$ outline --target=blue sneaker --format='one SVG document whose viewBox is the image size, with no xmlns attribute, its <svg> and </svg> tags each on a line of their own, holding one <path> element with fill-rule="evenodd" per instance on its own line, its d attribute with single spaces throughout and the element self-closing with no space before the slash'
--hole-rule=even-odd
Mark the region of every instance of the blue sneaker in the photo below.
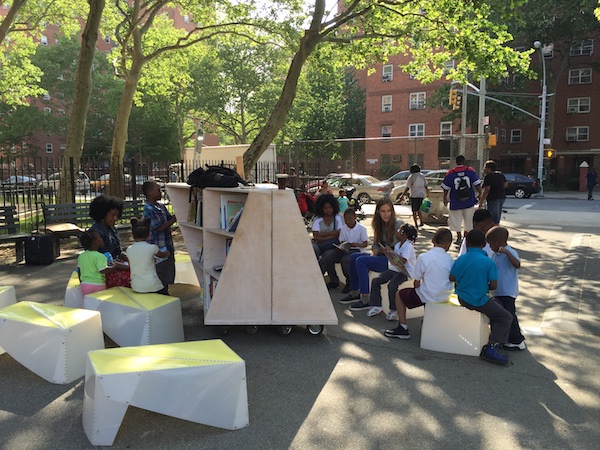
<svg viewBox="0 0 600 450">
<path fill-rule="evenodd" d="M 508 364 L 510 361 L 508 357 L 507 357 L 499 351 L 501 345 L 497 344 L 490 344 L 484 345 L 482 349 L 480 354 L 480 358 L 492 363 L 501 364 Z"/>
</svg>

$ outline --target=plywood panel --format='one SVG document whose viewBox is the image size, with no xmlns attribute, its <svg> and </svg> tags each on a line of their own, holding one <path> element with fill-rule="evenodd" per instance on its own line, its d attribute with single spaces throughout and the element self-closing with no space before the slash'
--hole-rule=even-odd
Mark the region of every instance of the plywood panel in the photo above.
<svg viewBox="0 0 600 450">
<path fill-rule="evenodd" d="M 274 324 L 338 324 L 336 315 L 301 215 L 297 206 L 293 192 L 289 190 L 279 190 L 273 192 L 273 309 L 272 318 Z"/>
</svg>

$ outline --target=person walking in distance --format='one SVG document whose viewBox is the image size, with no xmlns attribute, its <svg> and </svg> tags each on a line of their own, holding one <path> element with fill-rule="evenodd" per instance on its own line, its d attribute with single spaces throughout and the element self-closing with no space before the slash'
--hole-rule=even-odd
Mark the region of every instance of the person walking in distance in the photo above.
<svg viewBox="0 0 600 450">
<path fill-rule="evenodd" d="M 485 176 L 483 182 L 483 189 L 479 201 L 479 207 L 480 209 L 485 207 L 485 203 L 487 202 L 487 208 L 490 212 L 494 223 L 499 225 L 501 218 L 503 205 L 506 199 L 505 188 L 509 185 L 502 173 L 498 171 L 495 161 L 489 160 L 484 163 L 484 172 Z"/>
<path fill-rule="evenodd" d="M 424 199 L 428 194 L 427 181 L 425 177 L 421 172 L 420 166 L 415 164 L 410 167 L 410 174 L 407 180 L 406 188 L 402 195 L 405 195 L 410 189 L 410 200 L 413 219 L 415 224 L 415 228 L 423 227 L 423 221 L 421 209 L 420 209 Z"/>
<path fill-rule="evenodd" d="M 597 174 L 594 168 L 590 168 L 586 177 L 587 181 L 588 199 L 589 200 L 593 200 L 593 191 L 594 187 L 598 184 L 597 179 Z"/>
<path fill-rule="evenodd" d="M 481 181 L 473 168 L 465 165 L 466 161 L 463 155 L 456 156 L 456 167 L 448 171 L 441 185 L 443 192 L 443 202 L 446 207 L 449 203 L 449 229 L 457 233 L 457 239 L 455 243 L 460 246 L 463 236 L 463 229 L 465 236 L 472 228 L 472 220 L 477 202 L 477 197 L 481 196 Z M 478 195 L 476 197 L 474 189 L 476 190 Z"/>
</svg>

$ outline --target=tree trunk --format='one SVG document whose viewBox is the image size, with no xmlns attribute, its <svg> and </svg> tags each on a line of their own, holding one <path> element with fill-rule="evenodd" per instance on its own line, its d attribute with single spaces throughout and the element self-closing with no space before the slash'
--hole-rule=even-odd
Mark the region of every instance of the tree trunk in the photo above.
<svg viewBox="0 0 600 450">
<path fill-rule="evenodd" d="M 89 0 L 90 8 L 85 28 L 83 32 L 80 54 L 76 78 L 74 98 L 69 123 L 66 148 L 63 158 L 59 191 L 58 201 L 64 203 L 72 202 L 73 196 L 72 187 L 75 181 L 71 179 L 70 161 L 73 157 L 74 176 L 78 175 L 80 159 L 83 151 L 87 114 L 92 90 L 92 70 L 99 27 L 105 5 L 105 0 Z"/>
<path fill-rule="evenodd" d="M 125 199 L 124 170 L 124 160 L 126 145 L 128 138 L 128 124 L 133 104 L 134 95 L 141 77 L 141 72 L 144 62 L 143 57 L 139 55 L 133 58 L 132 66 L 126 75 L 125 86 L 122 98 L 121 98 L 114 131 L 110 164 L 110 176 L 109 191 L 111 195 Z M 131 183 L 136 183 L 132 178 Z"/>
<path fill-rule="evenodd" d="M 0 25 L 0 42 L 3 42 L 19 11 L 25 4 L 28 0 L 14 0 L 8 12 Z"/>
</svg>

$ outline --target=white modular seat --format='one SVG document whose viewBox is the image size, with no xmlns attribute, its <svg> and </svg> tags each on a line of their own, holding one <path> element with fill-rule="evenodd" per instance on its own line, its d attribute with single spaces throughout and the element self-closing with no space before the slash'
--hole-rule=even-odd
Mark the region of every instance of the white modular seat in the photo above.
<svg viewBox="0 0 600 450">
<path fill-rule="evenodd" d="M 421 335 L 421 348 L 435 351 L 473 356 L 478 356 L 483 346 L 488 343 L 490 329 L 488 316 L 461 306 L 456 296 L 452 296 L 448 302 L 438 303 L 426 303 Z"/>
<path fill-rule="evenodd" d="M 101 312 L 103 332 L 121 347 L 178 342 L 184 341 L 183 325 L 180 299 L 160 294 L 138 293 L 129 288 L 117 287 L 108 289 L 84 296 L 84 308 Z"/>
<path fill-rule="evenodd" d="M 102 332 L 101 316 L 98 312 L 31 302 L 20 302 L 0 309 L 0 343 L 9 355 L 21 364 L 47 381 L 57 384 L 67 384 L 85 375 L 86 354 L 89 350 L 104 349 L 104 338 Z"/>
<path fill-rule="evenodd" d="M 14 286 L 0 286 L 0 308 L 11 305 L 16 303 L 16 292 Z M 0 355 L 6 351 L 0 346 Z"/>
<path fill-rule="evenodd" d="M 245 362 L 219 339 L 213 340 L 109 349 L 89 352 L 87 359 L 82 422 L 85 432 L 92 445 L 105 446 L 113 444 L 129 405 L 189 421 L 235 431 L 249 425 Z"/>
<path fill-rule="evenodd" d="M 83 295 L 81 291 L 79 278 L 78 274 L 75 270 L 71 276 L 69 280 L 68 284 L 66 288 L 64 300 L 64 306 L 76 308 L 83 308 Z"/>
</svg>

